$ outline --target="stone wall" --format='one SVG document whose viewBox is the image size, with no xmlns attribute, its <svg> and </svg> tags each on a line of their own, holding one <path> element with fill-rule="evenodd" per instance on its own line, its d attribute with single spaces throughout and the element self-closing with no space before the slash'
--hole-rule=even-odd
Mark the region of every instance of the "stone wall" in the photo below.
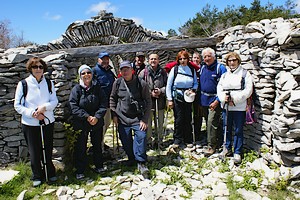
<svg viewBox="0 0 300 200">
<path fill-rule="evenodd" d="M 300 164 L 300 121 L 299 117 L 300 109 L 300 99 L 299 84 L 300 74 L 299 59 L 300 53 L 299 49 L 300 41 L 300 19 L 286 20 L 280 18 L 251 23 L 246 26 L 236 26 L 223 31 L 213 36 L 220 38 L 216 50 L 220 62 L 229 51 L 236 51 L 241 55 L 243 67 L 249 70 L 255 82 L 255 91 L 258 97 L 255 103 L 256 112 L 258 116 L 258 123 L 245 126 L 245 146 L 258 151 L 263 147 L 271 150 L 268 158 L 287 165 Z M 85 21 L 72 23 L 60 39 L 51 42 L 46 46 L 11 49 L 0 51 L 0 160 L 2 164 L 17 160 L 21 157 L 26 157 L 28 153 L 23 135 L 21 131 L 20 116 L 14 111 L 13 104 L 14 93 L 18 81 L 27 76 L 25 64 L 31 54 L 51 49 L 59 49 L 83 46 L 117 44 L 124 42 L 141 42 L 167 39 L 158 33 L 149 31 L 137 25 L 131 20 L 115 18 L 110 13 Z M 77 68 L 84 63 L 94 66 L 97 58 L 74 58 L 62 52 L 43 58 L 49 66 L 48 76 L 55 81 L 59 104 L 55 111 L 56 117 L 54 143 L 55 157 L 60 159 L 64 152 L 65 138 L 63 124 L 69 115 L 67 105 L 70 90 L 77 80 Z M 178 50 L 168 51 L 161 49 L 156 51 L 160 56 L 163 66 L 166 62 L 174 60 Z M 112 63 L 116 66 L 123 59 L 133 59 L 135 54 L 124 54 L 122 55 L 112 55 Z"/>
<path fill-rule="evenodd" d="M 256 103 L 256 112 L 258 116 L 258 123 L 251 125 L 246 125 L 245 144 L 247 147 L 259 151 L 261 147 L 265 147 L 271 150 L 272 154 L 272 159 L 279 163 L 283 162 L 287 165 L 291 165 L 295 163 L 300 163 L 300 88 L 299 84 L 300 76 L 299 58 L 300 56 L 300 19 L 285 20 L 281 18 L 271 20 L 267 19 L 257 22 L 253 22 L 245 26 L 235 26 L 219 33 L 213 36 L 219 37 L 220 41 L 217 45 L 217 52 L 220 57 L 224 58 L 229 51 L 236 51 L 241 55 L 242 65 L 244 68 L 249 70 L 253 78 L 257 97 Z"/>
</svg>

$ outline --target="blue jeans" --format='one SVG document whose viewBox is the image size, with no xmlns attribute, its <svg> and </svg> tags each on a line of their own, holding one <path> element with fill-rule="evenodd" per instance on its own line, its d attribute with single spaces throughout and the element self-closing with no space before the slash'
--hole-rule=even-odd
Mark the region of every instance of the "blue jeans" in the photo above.
<svg viewBox="0 0 300 200">
<path fill-rule="evenodd" d="M 240 154 L 242 153 L 243 143 L 243 126 L 245 122 L 246 111 L 229 111 L 228 113 L 227 126 L 226 137 L 226 141 L 225 145 L 228 150 L 231 149 L 232 149 L 232 140 L 231 142 L 232 137 L 233 125 L 235 128 L 235 133 L 233 139 L 234 154 Z M 223 117 L 223 127 L 225 131 L 226 121 L 226 110 L 224 109 L 222 113 Z"/>
<path fill-rule="evenodd" d="M 146 135 L 146 131 L 144 131 L 140 130 L 140 124 L 128 126 L 120 123 L 118 125 L 118 130 L 120 138 L 121 141 L 124 149 L 127 155 L 129 160 L 135 160 L 139 162 L 146 162 L 147 160 L 146 150 L 147 142 Z M 134 139 L 132 136 L 132 131 L 134 131 Z"/>
</svg>

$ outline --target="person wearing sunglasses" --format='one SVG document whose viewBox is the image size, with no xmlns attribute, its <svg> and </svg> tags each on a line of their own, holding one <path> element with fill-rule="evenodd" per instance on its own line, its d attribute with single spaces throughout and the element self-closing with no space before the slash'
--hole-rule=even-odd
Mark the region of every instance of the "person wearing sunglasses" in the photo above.
<svg viewBox="0 0 300 200">
<path fill-rule="evenodd" d="M 53 83 L 49 81 L 52 88 L 50 93 L 49 90 L 47 81 L 44 74 L 47 70 L 47 65 L 41 58 L 35 57 L 31 57 L 26 64 L 26 68 L 30 75 L 25 79 L 27 88 L 26 96 L 24 95 L 23 86 L 21 81 L 18 83 L 15 94 L 14 108 L 21 116 L 22 129 L 29 152 L 31 165 L 33 185 L 34 187 L 41 185 L 45 178 L 51 181 L 56 181 L 57 179 L 54 165 L 52 161 L 53 140 L 54 120 L 55 122 L 54 114 L 54 110 L 58 103 L 58 101 Z M 44 158 L 42 154 L 43 150 L 45 153 Z M 43 126 L 39 123 L 43 121 Z M 42 146 L 42 141 L 44 144 L 44 149 Z M 46 167 L 41 164 L 44 163 Z"/>
<path fill-rule="evenodd" d="M 170 148 L 177 152 L 181 148 L 185 148 L 186 144 L 189 148 L 191 146 L 193 141 L 192 130 L 192 124 L 191 126 L 192 118 L 192 101 L 185 101 L 184 95 L 187 91 L 189 95 L 194 96 L 196 91 L 198 87 L 196 72 L 194 68 L 188 65 L 189 61 L 189 53 L 185 50 L 181 50 L 176 57 L 177 66 L 173 67 L 170 72 L 167 81 L 166 90 L 166 94 L 168 102 L 168 107 L 174 110 L 174 115 L 175 120 L 174 125 L 174 133 L 173 137 L 174 139 L 173 144 Z"/>
<path fill-rule="evenodd" d="M 78 70 L 78 73 L 80 77 L 79 83 L 72 88 L 69 100 L 70 107 L 73 118 L 72 123 L 74 131 L 80 130 L 77 140 L 75 144 L 74 153 L 73 157 L 76 171 L 76 179 L 80 180 L 85 177 L 84 173 L 88 165 L 87 148 L 87 144 L 88 136 L 90 133 L 91 141 L 93 148 L 93 162 L 95 166 L 93 170 L 97 173 L 101 173 L 104 171 L 103 162 L 101 143 L 103 136 L 104 115 L 105 115 L 108 102 L 106 96 L 105 98 L 105 93 L 99 84 L 92 80 L 93 74 L 92 70 L 89 66 L 85 65 L 81 65 Z"/>
<path fill-rule="evenodd" d="M 235 52 L 229 52 L 225 58 L 228 71 L 222 75 L 218 84 L 217 89 L 217 93 L 221 103 L 223 109 L 222 113 L 223 117 L 223 122 L 224 132 L 226 129 L 226 133 L 224 133 L 225 141 L 225 146 L 221 155 L 222 158 L 229 156 L 233 154 L 234 158 L 233 160 L 235 164 L 240 164 L 242 159 L 241 157 L 243 146 L 243 125 L 245 124 L 247 99 L 251 96 L 253 89 L 253 83 L 252 78 L 249 72 L 241 66 L 241 59 L 239 55 Z M 234 129 L 234 133 L 233 142 L 232 141 L 232 132 Z M 232 151 L 232 146 L 233 148 L 234 151 Z"/>
</svg>

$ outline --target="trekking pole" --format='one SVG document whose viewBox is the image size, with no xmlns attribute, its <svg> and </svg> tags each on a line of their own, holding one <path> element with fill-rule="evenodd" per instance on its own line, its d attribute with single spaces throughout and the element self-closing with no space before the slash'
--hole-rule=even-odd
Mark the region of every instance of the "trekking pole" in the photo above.
<svg viewBox="0 0 300 200">
<path fill-rule="evenodd" d="M 164 128 L 163 132 L 163 136 L 166 135 L 167 135 L 167 125 L 168 119 L 169 107 L 167 107 L 167 108 L 164 120 L 163 127 Z"/>
<path fill-rule="evenodd" d="M 156 131 L 158 143 L 158 151 L 160 151 L 160 134 L 158 129 L 159 125 L 159 119 L 158 114 L 159 116 L 158 109 L 158 100 L 156 97 L 155 101 L 155 105 L 156 103 L 155 108 L 155 113 L 156 117 L 155 115 L 156 123 L 155 121 L 156 127 Z"/>
<path fill-rule="evenodd" d="M 116 124 L 112 123 L 112 132 L 113 146 L 113 155 L 115 158 L 115 152 L 116 154 L 115 149 L 115 125 Z"/>
<path fill-rule="evenodd" d="M 118 128 L 118 124 L 116 124 L 116 134 L 117 148 L 118 153 L 119 151 L 119 141 Z"/>
<path fill-rule="evenodd" d="M 226 113 L 225 112 L 224 127 L 224 133 L 223 148 L 223 153 L 225 153 L 226 149 L 226 144 L 227 130 L 228 114 L 229 102 L 226 102 L 225 101 L 225 105 L 224 105 Z M 225 161 L 225 159 L 226 155 L 221 154 L 220 158 L 224 161 Z M 229 95 L 229 97 L 228 101 L 230 100 L 230 95 L 230 91 L 225 94 L 228 95 Z"/>
<path fill-rule="evenodd" d="M 193 145 L 194 147 L 196 143 L 195 139 L 196 141 L 195 136 L 195 123 L 194 119 L 195 121 L 194 117 L 195 109 L 194 111 L 194 107 L 192 104 L 192 131 L 193 141 Z"/>
<path fill-rule="evenodd" d="M 48 174 L 47 169 L 46 154 L 45 149 L 44 138 L 43 129 L 43 125 L 45 125 L 45 124 L 44 120 L 41 120 L 39 121 L 40 127 L 41 141 L 42 145 L 43 159 L 43 163 L 45 172 L 45 176 L 47 183 L 48 181 Z"/>
</svg>

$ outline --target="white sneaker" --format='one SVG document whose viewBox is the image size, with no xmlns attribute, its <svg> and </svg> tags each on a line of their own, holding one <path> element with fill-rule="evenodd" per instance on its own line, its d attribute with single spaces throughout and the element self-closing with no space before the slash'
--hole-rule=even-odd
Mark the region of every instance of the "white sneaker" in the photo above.
<svg viewBox="0 0 300 200">
<path fill-rule="evenodd" d="M 241 160 L 241 155 L 239 154 L 234 154 L 234 159 L 233 160 L 235 164 L 240 164 L 242 159 Z"/>
</svg>

